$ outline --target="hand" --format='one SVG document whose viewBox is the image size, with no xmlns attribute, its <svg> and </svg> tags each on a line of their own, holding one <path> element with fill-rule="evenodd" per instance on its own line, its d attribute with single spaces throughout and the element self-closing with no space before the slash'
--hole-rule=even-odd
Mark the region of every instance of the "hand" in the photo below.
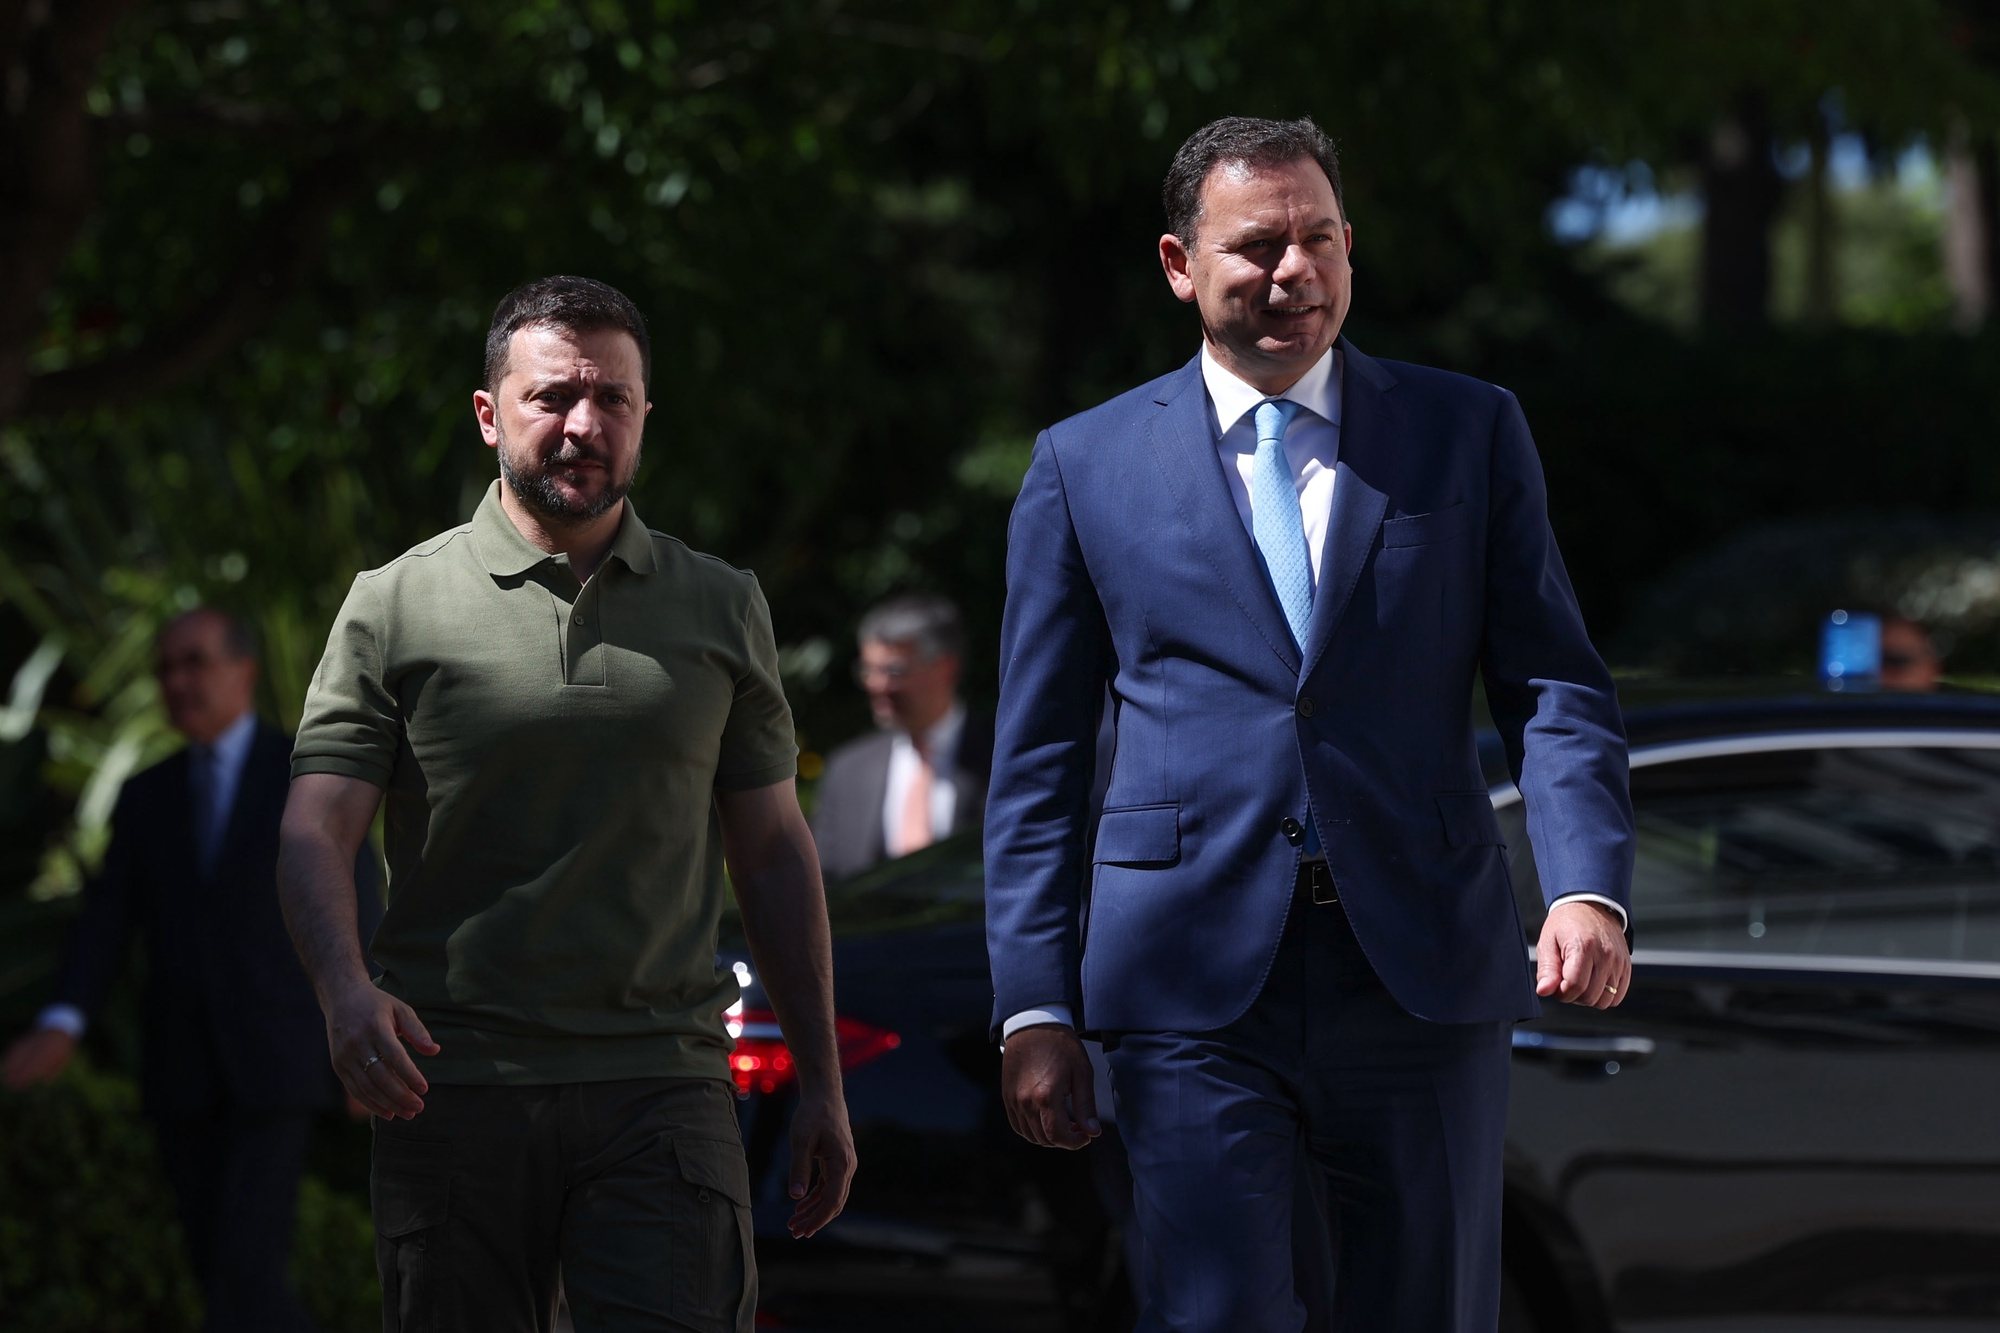
<svg viewBox="0 0 2000 1333">
<path fill-rule="evenodd" d="M 858 1163 L 844 1101 L 837 1090 L 831 1095 L 802 1095 L 791 1121 L 789 1195 L 797 1204 L 787 1226 L 794 1239 L 808 1238 L 833 1220 L 843 1210 Z"/>
<path fill-rule="evenodd" d="M 50 1082 L 61 1074 L 73 1056 L 77 1042 L 69 1033 L 55 1028 L 39 1028 L 22 1035 L 10 1045 L 0 1063 L 0 1081 L 9 1091 L 20 1091 L 33 1086 Z"/>
<path fill-rule="evenodd" d="M 1624 1001 L 1631 985 L 1631 958 L 1624 934 L 1616 915 L 1600 904 L 1585 902 L 1558 903 L 1548 914 L 1537 948 L 1537 994 L 1543 998 L 1558 994 L 1564 1002 L 1602 1009 L 1613 1008 Z"/>
<path fill-rule="evenodd" d="M 387 1119 L 412 1119 L 423 1110 L 422 1097 L 429 1085 L 405 1049 L 405 1043 L 425 1055 L 436 1055 L 441 1048 L 432 1039 L 412 1008 L 365 981 L 349 987 L 326 1007 L 326 1020 L 330 1057 L 336 1073 L 350 1097 L 368 1113 Z"/>
<path fill-rule="evenodd" d="M 1103 1130 L 1097 1117 L 1094 1076 L 1086 1051 L 1073 1029 L 1059 1025 L 1039 1025 L 1018 1030 L 1005 1041 L 1002 1071 L 1002 1094 L 1010 1125 L 1021 1136 L 1038 1145 L 1076 1150 L 1085 1146 Z"/>
</svg>

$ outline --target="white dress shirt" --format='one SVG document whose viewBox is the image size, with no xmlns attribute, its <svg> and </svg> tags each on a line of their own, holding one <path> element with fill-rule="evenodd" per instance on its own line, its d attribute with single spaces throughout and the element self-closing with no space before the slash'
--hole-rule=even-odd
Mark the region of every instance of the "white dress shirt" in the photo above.
<svg viewBox="0 0 2000 1333">
<path fill-rule="evenodd" d="M 256 728 L 254 713 L 245 713 L 219 736 L 212 746 L 215 761 L 210 809 L 192 813 L 214 831 L 218 841 L 226 830 L 227 813 L 232 809 Z M 41 1029 L 55 1029 L 80 1039 L 87 1026 L 87 1018 L 74 1004 L 58 1003 L 46 1006 L 38 1015 L 35 1026 Z"/>
<path fill-rule="evenodd" d="M 1294 415 L 1285 435 L 1285 455 L 1298 493 L 1314 588 L 1316 592 L 1330 518 L 1340 440 L 1343 359 L 1339 348 L 1331 346 L 1299 380 L 1275 398 L 1298 403 L 1304 410 Z M 1225 478 L 1241 520 L 1254 539 L 1254 492 L 1251 479 L 1257 441 L 1252 412 L 1269 396 L 1220 365 L 1205 341 L 1200 354 L 1200 368 L 1209 400 Z M 1074 1027 L 1074 1017 L 1067 1005 L 1050 1005 L 1014 1014 L 1003 1023 L 1003 1040 L 1021 1028 L 1051 1023 Z M 1609 897 L 1587 892 L 1561 895 L 1554 902 L 1583 901 L 1600 904 L 1615 913 L 1623 925 L 1629 924 L 1624 908 Z"/>
<path fill-rule="evenodd" d="M 923 733 L 933 773 L 929 805 L 930 830 L 933 841 L 948 835 L 956 812 L 957 792 L 954 776 L 956 757 L 966 716 L 963 706 L 955 702 L 944 717 Z M 898 845 L 904 807 L 920 764 L 917 747 L 907 732 L 895 731 L 889 757 L 882 813 L 884 848 L 894 848 Z"/>
<path fill-rule="evenodd" d="M 1293 416 L 1285 437 L 1285 455 L 1297 492 L 1308 549 L 1313 585 L 1317 591 L 1330 514 L 1339 444 L 1341 385 L 1341 353 L 1330 347 L 1308 372 L 1277 398 L 1294 402 L 1305 410 Z M 1226 482 L 1244 527 L 1254 535 L 1252 472 L 1257 442 L 1253 411 L 1268 396 L 1221 367 L 1205 342 L 1201 354 L 1201 370 L 1208 395 Z"/>
</svg>

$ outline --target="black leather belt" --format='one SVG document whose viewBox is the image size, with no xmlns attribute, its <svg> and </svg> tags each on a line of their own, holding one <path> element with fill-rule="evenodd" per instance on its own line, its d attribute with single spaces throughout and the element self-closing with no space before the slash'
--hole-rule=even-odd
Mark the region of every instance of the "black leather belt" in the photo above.
<svg viewBox="0 0 2000 1333">
<path fill-rule="evenodd" d="M 1328 865 L 1323 859 L 1301 864 L 1298 871 L 1297 884 L 1298 892 L 1309 895 L 1309 901 L 1316 905 L 1329 905 L 1338 902 L 1335 882 Z"/>
</svg>

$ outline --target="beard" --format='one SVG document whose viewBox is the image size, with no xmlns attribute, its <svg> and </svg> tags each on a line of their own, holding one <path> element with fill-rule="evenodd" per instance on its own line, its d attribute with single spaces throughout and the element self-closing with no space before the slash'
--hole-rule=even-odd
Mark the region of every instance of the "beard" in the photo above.
<svg viewBox="0 0 2000 1333">
<path fill-rule="evenodd" d="M 634 479 L 641 456 L 636 451 L 623 477 L 612 477 L 599 493 L 588 499 L 563 492 L 556 479 L 569 463 L 593 462 L 609 471 L 609 460 L 577 447 L 573 442 L 565 442 L 561 451 L 545 460 L 516 460 L 503 433 L 497 451 L 501 475 L 514 495 L 541 518 L 556 525 L 572 525 L 595 520 L 623 502 Z"/>
</svg>

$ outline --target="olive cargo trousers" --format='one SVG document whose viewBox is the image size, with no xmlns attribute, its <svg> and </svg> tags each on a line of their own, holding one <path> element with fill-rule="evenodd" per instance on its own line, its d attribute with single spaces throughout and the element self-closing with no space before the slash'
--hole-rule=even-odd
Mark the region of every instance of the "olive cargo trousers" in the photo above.
<svg viewBox="0 0 2000 1333">
<path fill-rule="evenodd" d="M 560 1293 L 566 1296 L 576 1333 L 751 1333 L 757 1300 L 747 1172 L 730 1085 L 716 1080 L 673 1078 L 531 1086 L 431 1085 L 424 1111 L 411 1121 L 375 1121 L 371 1189 L 386 1333 L 549 1333 Z"/>
</svg>

